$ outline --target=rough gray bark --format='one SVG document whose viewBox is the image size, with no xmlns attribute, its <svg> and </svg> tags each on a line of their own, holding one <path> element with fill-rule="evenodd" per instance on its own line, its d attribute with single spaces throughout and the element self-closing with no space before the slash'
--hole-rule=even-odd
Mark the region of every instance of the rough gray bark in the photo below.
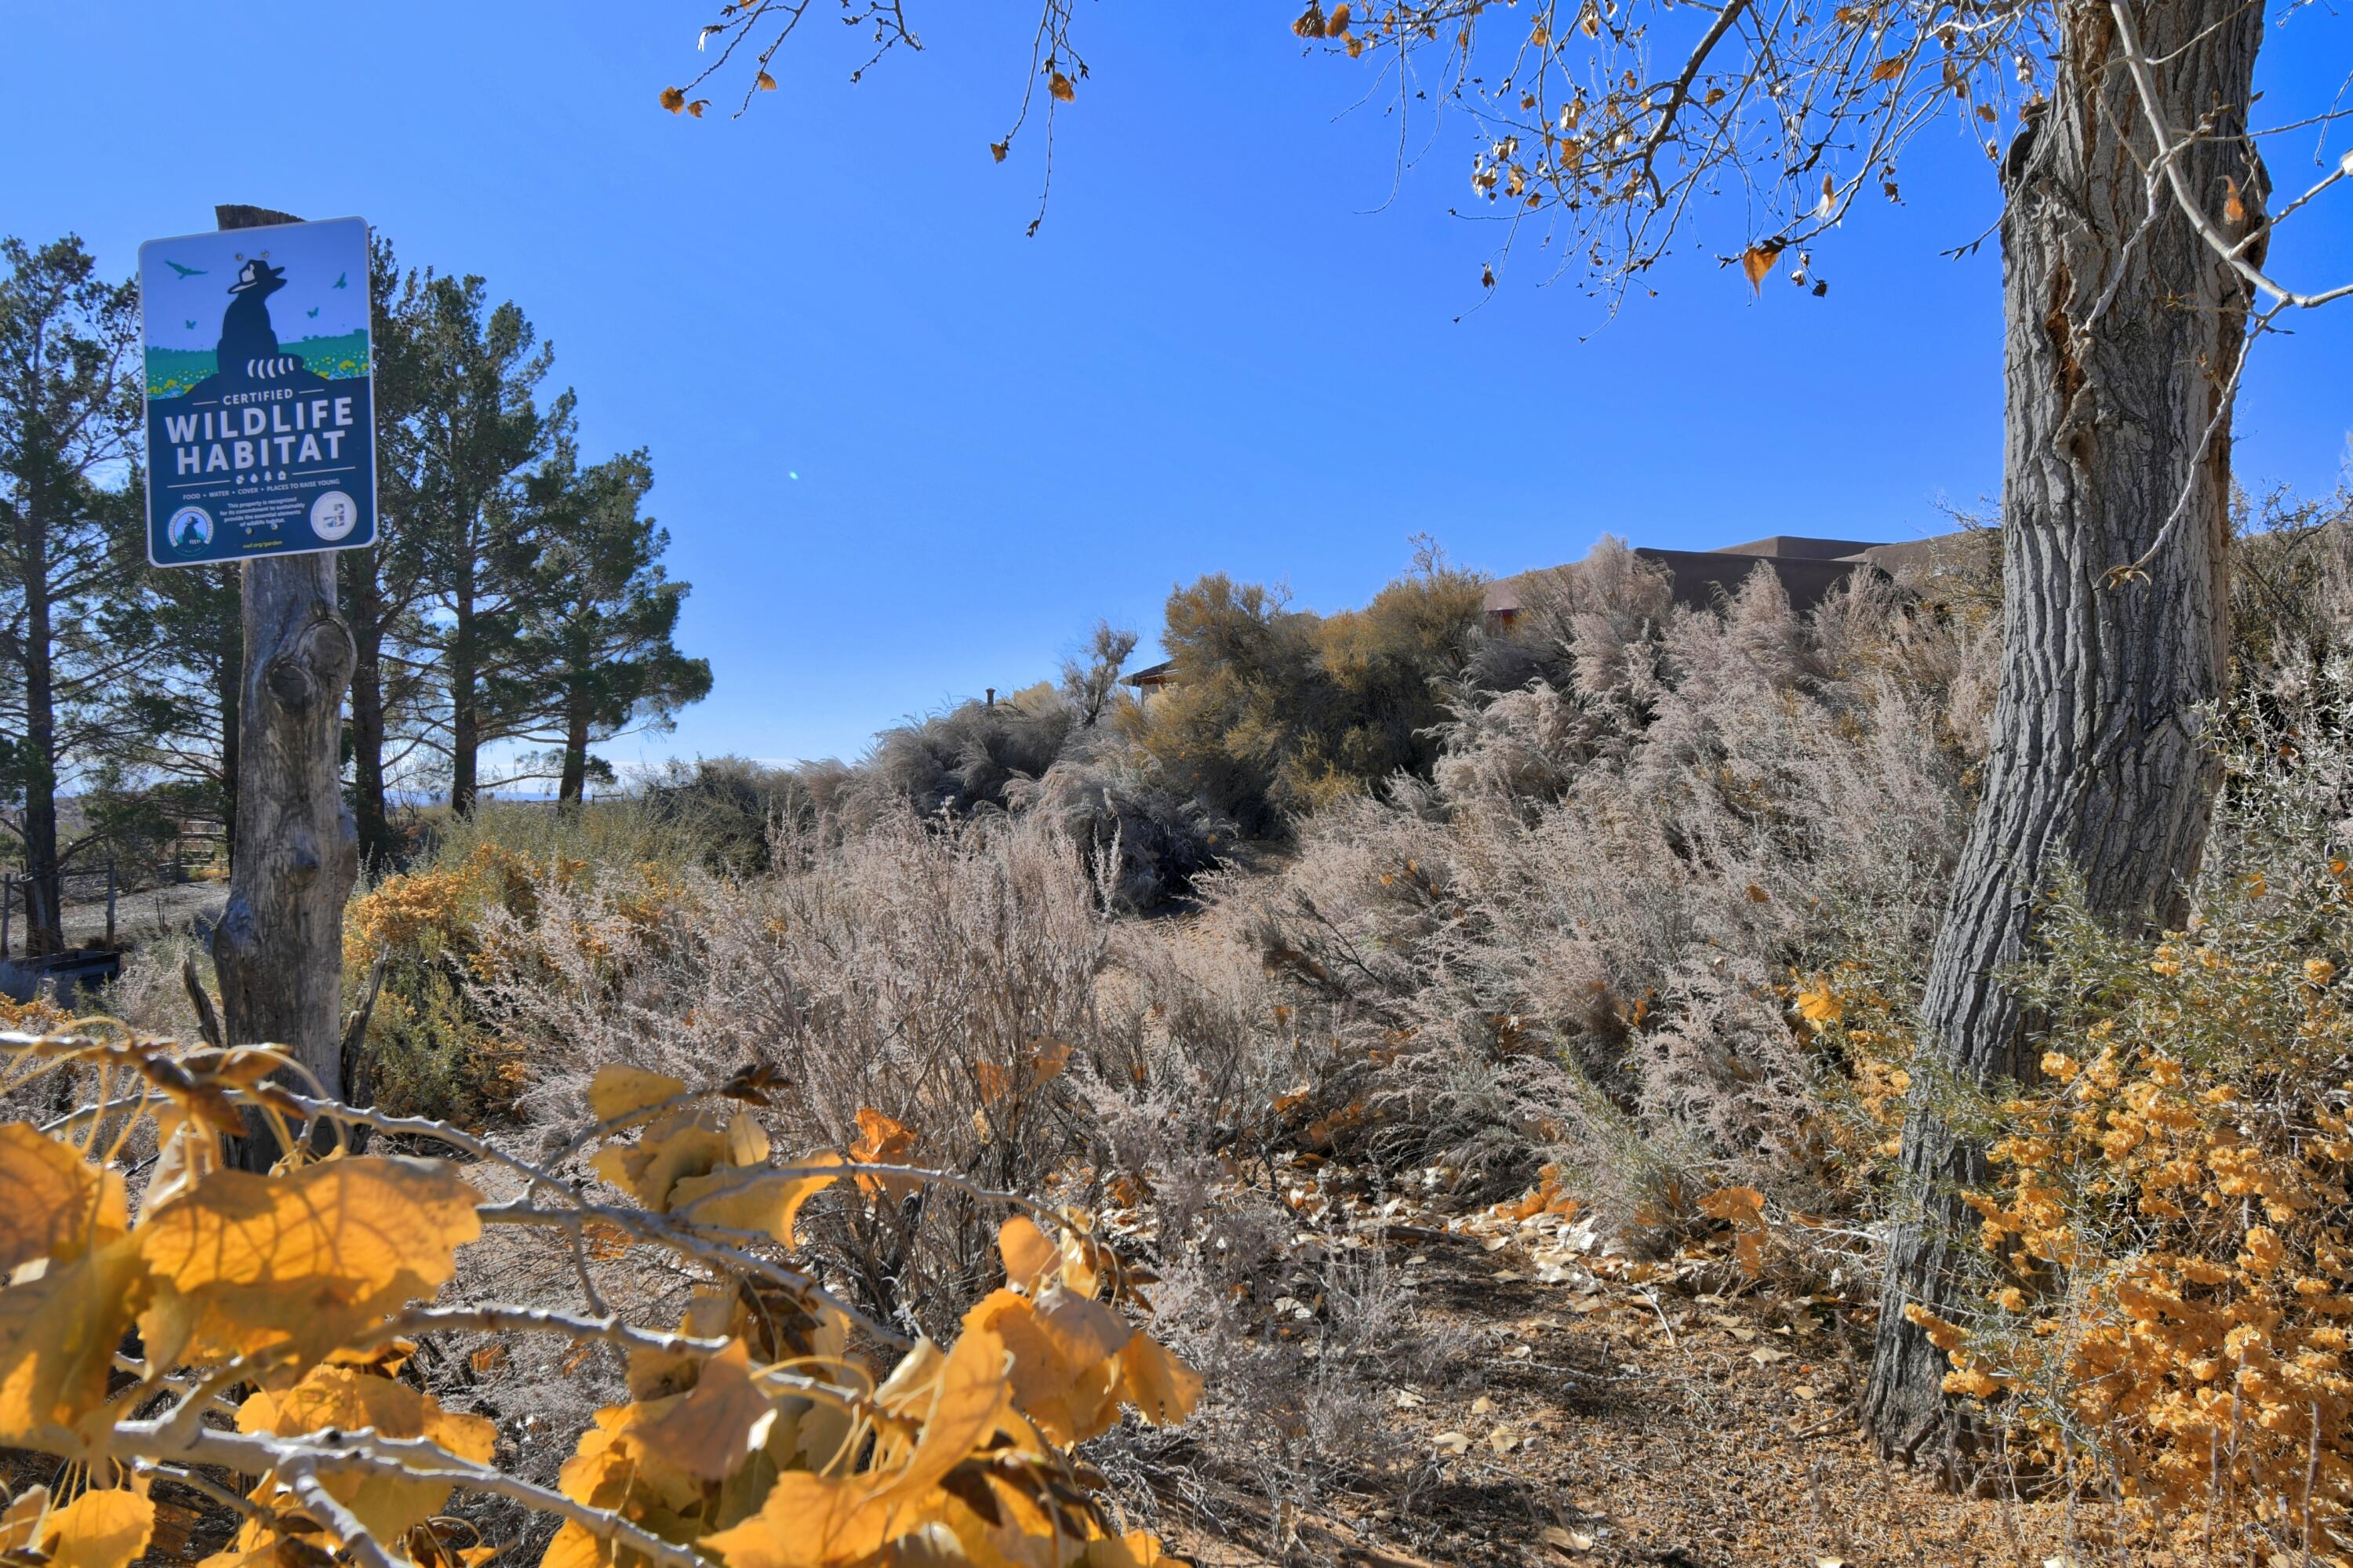
<svg viewBox="0 0 2353 1568">
<path fill-rule="evenodd" d="M 285 1047 L 332 1097 L 343 1093 L 341 1018 L 342 919 L 357 869 L 356 828 L 341 795 L 339 770 L 343 699 L 354 662 L 353 639 L 336 609 L 334 556 L 322 553 L 250 560 L 243 567 L 243 673 L 238 706 L 239 759 L 230 894 L 211 943 L 221 994 L 225 1039 L 235 1044 L 269 1043 Z M 216 211 L 223 229 L 296 220 L 261 208 L 223 207 Z M 237 1154 L 241 1163 L 266 1169 L 278 1153 L 268 1136 L 248 1136 Z"/>
<path fill-rule="evenodd" d="M 2001 685 L 1983 800 L 1954 883 L 1923 1001 L 1921 1054 L 1901 1151 L 1907 1191 L 1891 1243 L 1864 1420 L 1885 1454 L 1959 1459 L 1974 1437 L 1940 1391 L 1948 1361 L 1903 1314 L 1909 1302 L 1936 1307 L 1952 1299 L 1957 1265 L 1977 1235 L 1957 1193 L 1988 1180 L 1983 1152 L 1947 1126 L 1936 1108 L 1940 1080 L 1985 1086 L 2032 1073 L 2022 1001 L 2003 978 L 2029 951 L 2037 902 L 2063 866 L 2079 873 L 2092 911 L 2125 926 L 2170 917 L 2205 839 L 2214 779 L 2197 711 L 2222 694 L 2225 634 L 2231 387 L 2249 305 L 2242 284 L 2163 192 L 2152 210 L 2144 175 L 2153 153 L 2105 4 L 2062 5 L 2063 40 L 2052 104 L 2022 131 L 2005 164 L 2006 458 L 2002 518 L 2005 624 Z M 2134 11 L 2172 124 L 2212 127 L 2186 155 L 2185 172 L 2220 220 L 2232 178 L 2253 222 L 2262 179 L 2242 132 L 2263 15 L 2232 0 L 2158 0 Z M 2139 578 L 2108 587 L 2109 569 L 2147 556 L 2178 508 L 2179 518 Z"/>
</svg>

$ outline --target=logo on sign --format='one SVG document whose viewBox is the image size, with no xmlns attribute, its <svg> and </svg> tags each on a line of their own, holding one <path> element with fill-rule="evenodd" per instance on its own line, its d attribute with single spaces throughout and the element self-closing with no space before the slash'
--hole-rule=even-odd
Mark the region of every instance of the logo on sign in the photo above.
<svg viewBox="0 0 2353 1568">
<path fill-rule="evenodd" d="M 321 494 L 312 502 L 310 511 L 311 526 L 317 537 L 327 542 L 340 541 L 351 534 L 358 522 L 358 510 L 352 497 L 342 490 L 330 490 Z"/>
<path fill-rule="evenodd" d="M 198 506 L 187 505 L 173 513 L 167 524 L 167 536 L 174 548 L 190 553 L 200 551 L 211 543 L 215 532 L 213 519 L 206 510 Z"/>
</svg>

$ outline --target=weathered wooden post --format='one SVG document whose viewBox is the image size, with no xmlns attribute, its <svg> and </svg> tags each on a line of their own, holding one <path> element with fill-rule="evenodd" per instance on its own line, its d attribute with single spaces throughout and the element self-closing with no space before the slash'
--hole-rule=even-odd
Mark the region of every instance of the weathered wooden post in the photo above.
<svg viewBox="0 0 2353 1568">
<path fill-rule="evenodd" d="M 357 828 L 339 789 L 342 705 L 355 660 L 354 641 L 337 610 L 334 556 L 321 552 L 254 557 L 242 564 L 243 658 L 239 725 L 239 762 L 229 896 L 211 943 L 221 994 L 225 1039 L 230 1044 L 270 1043 L 286 1048 L 332 1097 L 342 1093 L 340 1032 L 343 913 L 357 873 Z M 241 205 L 216 207 L 217 228 L 227 230 L 301 221 L 288 215 Z M 278 1151 L 267 1137 L 248 1137 L 237 1158 L 249 1167 L 268 1168 Z"/>
</svg>

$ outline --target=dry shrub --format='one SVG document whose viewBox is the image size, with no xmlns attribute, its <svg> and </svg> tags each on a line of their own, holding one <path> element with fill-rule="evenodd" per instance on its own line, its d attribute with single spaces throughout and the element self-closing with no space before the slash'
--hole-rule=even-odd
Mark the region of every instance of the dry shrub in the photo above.
<svg viewBox="0 0 2353 1568">
<path fill-rule="evenodd" d="M 777 1148 L 879 1153 L 990 1189 L 1034 1192 L 1104 1215 L 1106 1244 L 1162 1278 L 1153 1290 L 1162 1336 L 1218 1379 L 1198 1432 L 1109 1437 L 1101 1463 L 1136 1486 L 1204 1462 L 1304 1507 L 1340 1472 L 1391 1469 L 1403 1461 L 1375 1418 L 1372 1366 L 1421 1342 L 1398 1290 L 1345 1247 L 1302 1245 L 1299 1220 L 1254 1175 L 1286 1155 L 1294 1129 L 1279 1103 L 1328 1066 L 1333 1034 L 1193 924 L 1114 921 L 1105 908 L 1109 875 L 1043 811 L 957 822 L 897 811 L 848 833 L 784 831 L 771 871 L 753 879 L 689 872 L 662 919 L 638 918 L 627 867 L 543 876 L 532 918 L 488 908 L 479 948 L 494 960 L 470 985 L 470 1000 L 531 1065 L 522 1107 L 553 1151 L 585 1116 L 588 1075 L 610 1058 L 704 1084 L 756 1063 L 776 1075 L 763 1118 Z M 828 1193 L 801 1213 L 801 1256 L 848 1301 L 904 1329 L 941 1334 L 1001 1278 L 992 1206 L 948 1183 L 923 1190 Z M 499 1406 L 523 1412 L 562 1369 L 535 1363 L 502 1373 Z M 598 1271 L 607 1294 L 658 1315 L 662 1280 Z M 1313 1333 L 1260 1333 L 1284 1297 L 1323 1303 Z M 557 1277 L 571 1261 L 543 1245 L 533 1255 L 487 1255 L 484 1265 Z"/>
<path fill-rule="evenodd" d="M 1793 615 L 1777 579 L 1762 569 L 1718 612 L 1662 611 L 1664 586 L 1634 556 L 1606 547 L 1535 595 L 1535 625 L 1555 630 L 1549 674 L 1512 694 L 1459 699 L 1434 788 L 1397 781 L 1384 801 L 1357 801 L 1315 819 L 1279 885 L 1249 899 L 1256 940 L 1298 991 L 1342 1010 L 1363 1066 L 1331 1092 L 1378 1104 L 1363 1147 L 1392 1160 L 1441 1156 L 1491 1189 L 1524 1179 L 1541 1159 L 1558 1158 L 1615 1219 L 1685 1211 L 1702 1192 L 1736 1181 L 1814 1209 L 1852 1189 L 1816 1127 L 1822 1068 L 1789 1023 L 1783 982 L 1809 956 L 1865 944 L 1902 970 L 1923 963 L 1970 805 L 1967 771 L 1983 752 L 1981 691 L 1991 654 L 1990 623 L 1858 578 L 1809 619 Z"/>
<path fill-rule="evenodd" d="M 2125 1499 L 2127 1522 L 2253 1554 L 2333 1562 L 2353 1559 L 2353 1370 L 2348 1356 L 2353 1311 L 2353 1011 L 2344 992 L 2353 946 L 2353 755 L 2344 739 L 2353 670 L 2340 662 L 2244 703 L 2223 731 L 2230 785 L 2188 927 L 2152 939 L 2117 934 L 2063 896 L 2044 927 L 2045 948 L 2023 980 L 2044 1026 L 2038 1080 L 1979 1113 L 1991 1136 L 1992 1181 L 1968 1199 L 1981 1219 L 1982 1298 L 1951 1322 L 1915 1311 L 1954 1360 L 1947 1388 L 1979 1400 L 2027 1448 L 2086 1492 Z"/>
</svg>

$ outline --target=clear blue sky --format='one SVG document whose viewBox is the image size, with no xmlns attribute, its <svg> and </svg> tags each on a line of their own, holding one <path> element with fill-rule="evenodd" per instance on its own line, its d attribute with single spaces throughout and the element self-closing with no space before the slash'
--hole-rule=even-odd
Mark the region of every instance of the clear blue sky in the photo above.
<svg viewBox="0 0 2353 1568">
<path fill-rule="evenodd" d="M 553 339 L 592 452 L 649 445 L 675 572 L 694 585 L 681 641 L 713 662 L 717 690 L 646 754 L 854 755 L 882 723 L 1046 673 L 1098 615 L 1154 632 L 1169 586 L 1211 570 L 1288 584 L 1313 609 L 1356 604 L 1408 562 L 1409 535 L 1430 531 L 1463 563 L 1501 573 L 1575 557 L 1606 529 L 1644 543 L 1704 547 L 1778 531 L 1896 539 L 1937 530 L 1939 501 L 1971 503 L 1999 488 L 1999 259 L 1941 260 L 1995 215 L 1989 165 L 1957 132 L 1932 131 L 1904 169 L 1905 207 L 1870 208 L 1819 255 L 1827 300 L 1770 281 L 1761 301 L 1712 263 L 1669 269 L 1608 328 L 1579 291 L 1520 264 L 1482 310 L 1477 279 L 1494 231 L 1446 216 L 1468 196 L 1468 122 L 1451 126 L 1392 201 L 1389 126 L 1345 112 L 1356 90 L 1346 67 L 1301 58 L 1285 5 L 1081 6 L 1091 79 L 1060 123 L 1051 207 L 1038 238 L 1022 237 L 1038 193 L 1037 139 L 991 164 L 1027 65 L 1021 6 L 913 0 L 925 53 L 894 57 L 853 88 L 851 37 L 821 17 L 745 120 L 665 115 L 655 94 L 691 71 L 704 6 L 676 0 L 312 5 L 16 6 L 0 9 L 0 93 L 15 132 L 0 228 L 37 241 L 71 228 L 124 276 L 142 238 L 206 228 L 216 200 L 370 218 L 409 262 L 482 274 Z M 2353 415 L 2353 305 L 2265 344 L 2242 396 L 2240 471 L 2250 483 L 2336 484 Z M 2353 57 L 2353 23 L 2307 11 L 2269 43 L 2274 104 L 2327 95 Z M 2351 201 L 2284 235 L 2273 260 L 2287 273 L 2353 272 Z M 1708 238 L 1738 249 L 1729 209 Z"/>
</svg>

